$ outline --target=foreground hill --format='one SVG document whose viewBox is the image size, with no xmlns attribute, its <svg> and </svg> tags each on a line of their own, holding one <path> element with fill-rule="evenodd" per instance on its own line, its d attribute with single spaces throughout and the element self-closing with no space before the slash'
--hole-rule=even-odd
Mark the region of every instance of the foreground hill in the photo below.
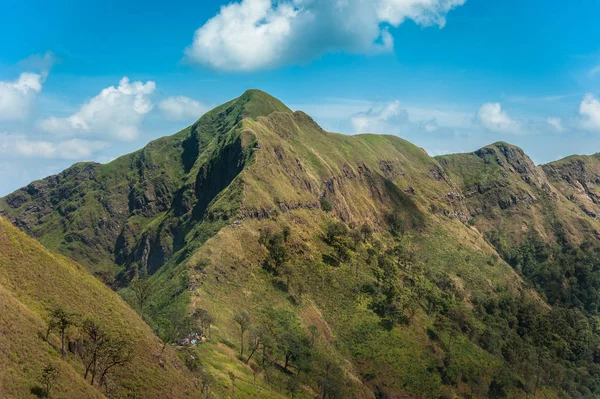
<svg viewBox="0 0 600 399">
<path fill-rule="evenodd" d="M 520 149 L 501 142 L 472 153 L 433 158 L 415 146 L 395 136 L 366 135 L 346 136 L 323 131 L 307 114 L 292 111 L 268 94 L 253 90 L 213 110 L 176 135 L 156 140 L 141 150 L 106 164 L 78 164 L 58 175 L 31 184 L 0 200 L 0 212 L 43 244 L 81 262 L 128 299 L 132 296 L 128 284 L 134 276 L 147 277 L 155 289 L 148 308 L 151 323 L 161 334 L 195 316 L 211 315 L 209 341 L 193 349 L 192 357 L 223 386 L 244 397 L 400 398 L 497 397 L 594 397 L 600 395 L 596 322 L 598 307 L 598 221 L 566 194 L 564 172 L 553 178 L 544 167 L 536 167 Z"/>
<path fill-rule="evenodd" d="M 50 364 L 58 369 L 57 385 L 53 392 L 53 397 L 70 398 L 102 398 L 107 390 L 91 387 L 89 378 L 84 380 L 83 365 L 74 353 L 69 353 L 66 360 L 61 360 L 59 338 L 52 335 L 49 340 L 44 339 L 48 325 L 49 310 L 58 306 L 81 316 L 92 316 L 108 330 L 128 339 L 132 344 L 132 359 L 126 366 L 116 369 L 111 376 L 111 397 L 177 398 L 198 397 L 191 374 L 170 349 L 163 352 L 161 343 L 151 330 L 123 300 L 79 265 L 49 251 L 0 217 L 0 370 L 0 397 L 5 398 L 23 398 L 34 397 L 29 391 L 38 385 L 44 367 Z M 78 336 L 73 326 L 67 333 L 70 340 Z"/>
</svg>

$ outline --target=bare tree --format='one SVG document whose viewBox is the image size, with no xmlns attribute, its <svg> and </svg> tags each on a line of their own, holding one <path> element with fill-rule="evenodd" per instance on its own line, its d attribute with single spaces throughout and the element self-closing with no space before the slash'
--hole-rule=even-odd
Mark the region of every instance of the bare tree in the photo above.
<svg viewBox="0 0 600 399">
<path fill-rule="evenodd" d="M 144 319 L 144 307 L 154 292 L 154 286 L 149 280 L 141 278 L 138 276 L 133 279 L 129 285 L 133 292 L 135 296 L 140 312 L 140 316 Z"/>
<path fill-rule="evenodd" d="M 91 385 L 95 384 L 97 376 L 98 386 L 106 385 L 107 381 L 107 377 L 110 371 L 116 367 L 127 364 L 131 361 L 133 352 L 131 343 L 125 339 L 111 335 L 105 328 L 95 321 L 91 319 L 86 319 L 83 324 L 82 328 L 85 336 L 79 350 L 79 355 L 85 367 L 84 379 L 91 375 Z"/>
<path fill-rule="evenodd" d="M 244 335 L 246 331 L 249 327 L 251 323 L 251 320 L 249 315 L 246 311 L 242 310 L 237 312 L 234 316 L 234 321 L 240 326 L 241 340 L 240 355 L 244 355 Z"/>
<path fill-rule="evenodd" d="M 84 379 L 87 379 L 89 374 L 95 375 L 98 361 L 98 359 L 109 339 L 105 330 L 102 326 L 92 319 L 86 319 L 83 324 L 82 329 L 85 336 L 84 340 L 78 351 L 79 356 L 84 365 L 85 369 Z"/>
<path fill-rule="evenodd" d="M 133 357 L 133 352 L 131 343 L 127 339 L 121 338 L 110 338 L 108 341 L 99 357 L 98 365 L 99 387 L 106 383 L 106 378 L 111 370 L 118 366 L 122 366 L 130 362 Z M 92 386 L 94 381 L 92 377 Z"/>
<path fill-rule="evenodd" d="M 261 368 L 258 364 L 254 363 L 253 362 L 250 366 L 253 374 L 253 383 L 256 387 L 256 380 L 257 376 L 262 372 Z"/>
<path fill-rule="evenodd" d="M 266 333 L 264 326 L 260 325 L 251 332 L 251 336 L 249 340 L 249 347 L 250 353 L 244 363 L 249 363 L 252 357 L 263 344 L 263 337 L 265 337 Z"/>
</svg>

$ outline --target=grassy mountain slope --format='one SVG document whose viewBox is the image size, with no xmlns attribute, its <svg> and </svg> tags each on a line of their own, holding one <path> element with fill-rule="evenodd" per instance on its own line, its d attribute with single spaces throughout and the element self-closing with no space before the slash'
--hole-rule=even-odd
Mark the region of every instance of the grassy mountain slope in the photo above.
<svg viewBox="0 0 600 399">
<path fill-rule="evenodd" d="M 59 369 L 58 384 L 53 397 L 76 398 L 99 398 L 105 396 L 83 379 L 82 363 L 71 353 L 65 362 L 61 360 L 59 339 L 53 336 L 48 342 L 43 338 L 47 327 L 48 312 L 51 307 L 60 306 L 82 316 L 91 315 L 108 329 L 130 339 L 133 343 L 133 361 L 124 369 L 118 371 L 113 378 L 119 398 L 129 396 L 153 398 L 166 397 L 193 397 L 196 393 L 192 377 L 183 364 L 170 349 L 161 353 L 161 345 L 150 329 L 122 299 L 77 264 L 49 251 L 0 217 L 0 302 L 2 308 L 0 312 L 0 393 L 3 398 L 20 398 L 33 397 L 29 391 L 37 382 L 43 367 L 50 363 Z M 69 335 L 74 337 L 75 332 L 71 331 Z"/>
<path fill-rule="evenodd" d="M 155 141 L 146 148 L 105 165 L 82 164 L 9 195 L 0 201 L 0 212 L 44 244 L 78 260 L 111 283 L 110 271 L 118 273 L 115 284 L 126 299 L 131 293 L 126 283 L 136 274 L 148 276 L 157 289 L 148 307 L 152 324 L 160 331 L 177 322 L 176 316 L 207 311 L 214 319 L 209 341 L 186 354 L 199 361 L 219 383 L 245 397 L 400 398 L 592 397 L 600 392 L 597 380 L 595 310 L 599 302 L 593 265 L 597 258 L 574 254 L 577 245 L 594 241 L 598 223 L 563 195 L 561 187 L 519 149 L 501 142 L 472 153 L 431 158 L 421 149 L 395 136 L 366 135 L 348 136 L 325 132 L 306 113 L 294 112 L 268 94 L 254 90 L 210 112 L 179 134 Z M 243 340 L 237 320 L 242 312 L 251 319 Z"/>
</svg>

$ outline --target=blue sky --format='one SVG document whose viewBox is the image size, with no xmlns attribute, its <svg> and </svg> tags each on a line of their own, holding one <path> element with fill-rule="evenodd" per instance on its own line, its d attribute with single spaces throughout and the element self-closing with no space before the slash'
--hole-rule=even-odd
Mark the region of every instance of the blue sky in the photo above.
<svg viewBox="0 0 600 399">
<path fill-rule="evenodd" d="M 21 1 L 3 5 L 0 21 L 0 143 L 0 196 L 82 160 L 105 162 L 139 148 L 152 139 L 177 132 L 212 107 L 237 96 L 250 87 L 265 90 L 295 109 L 307 111 L 326 129 L 349 134 L 364 132 L 396 134 L 426 149 L 432 155 L 473 150 L 501 139 L 520 146 L 539 164 L 575 153 L 586 154 L 600 152 L 600 24 L 600 2 L 589 0 L 575 0 L 568 2 L 533 0 L 303 0 L 169 1 L 60 1 Z"/>
</svg>

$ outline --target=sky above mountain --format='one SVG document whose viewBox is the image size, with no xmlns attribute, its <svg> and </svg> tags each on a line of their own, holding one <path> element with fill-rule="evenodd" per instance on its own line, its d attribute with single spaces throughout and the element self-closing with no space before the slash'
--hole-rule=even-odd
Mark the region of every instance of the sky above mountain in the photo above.
<svg viewBox="0 0 600 399">
<path fill-rule="evenodd" d="M 34 180 L 57 172 L 80 160 L 105 162 L 139 148 L 154 138 L 171 134 L 187 126 L 212 107 L 237 96 L 249 88 L 259 88 L 275 96 L 292 108 L 310 113 L 325 129 L 350 134 L 370 132 L 396 134 L 424 148 L 432 155 L 470 151 L 500 139 L 521 146 L 539 164 L 575 153 L 586 154 L 600 152 L 600 39 L 600 3 L 591 0 L 555 1 L 531 0 L 301 0 L 169 1 L 90 1 L 58 0 L 51 3 L 28 0 L 3 5 L 0 25 L 0 196 Z"/>
</svg>

